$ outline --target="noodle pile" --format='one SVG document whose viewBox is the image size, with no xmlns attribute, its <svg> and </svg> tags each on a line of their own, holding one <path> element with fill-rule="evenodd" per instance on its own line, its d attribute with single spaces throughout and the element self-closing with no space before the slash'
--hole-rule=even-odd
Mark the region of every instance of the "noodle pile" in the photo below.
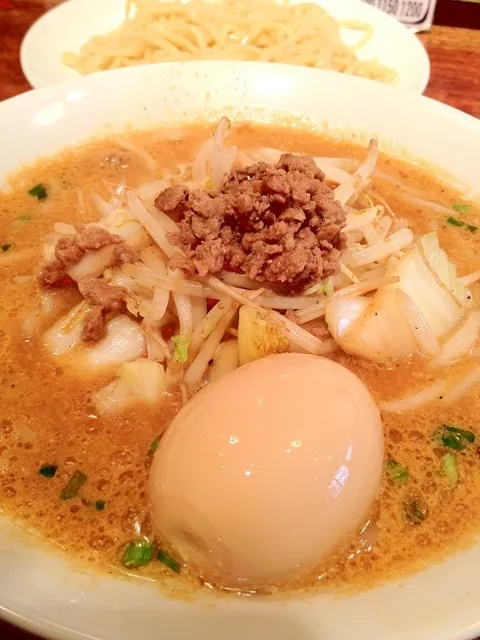
<svg viewBox="0 0 480 640">
<path fill-rule="evenodd" d="M 397 72 L 373 60 L 365 61 L 357 59 L 356 52 L 372 38 L 373 30 L 369 25 L 355 22 L 337 23 L 329 14 L 316 4 L 299 4 L 279 3 L 274 0 L 224 0 L 220 3 L 196 0 L 185 3 L 150 0 L 127 0 L 125 20 L 119 28 L 108 34 L 94 37 L 83 46 L 78 54 L 70 52 L 63 54 L 63 62 L 83 74 L 133 65 L 172 61 L 205 60 L 239 60 L 287 63 L 343 72 L 395 84 L 397 80 Z M 341 25 L 361 31 L 365 34 L 354 47 L 347 46 L 342 40 L 340 33 Z"/>
</svg>

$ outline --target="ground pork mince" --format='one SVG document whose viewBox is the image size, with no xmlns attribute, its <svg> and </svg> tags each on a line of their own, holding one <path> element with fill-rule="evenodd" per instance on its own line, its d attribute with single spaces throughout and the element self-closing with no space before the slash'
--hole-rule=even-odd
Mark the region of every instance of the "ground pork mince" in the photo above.
<svg viewBox="0 0 480 640">
<path fill-rule="evenodd" d="M 335 200 L 333 190 L 325 184 L 323 172 L 317 168 L 312 157 L 283 154 L 275 167 L 262 162 L 228 173 L 218 193 L 200 189 L 190 189 L 184 185 L 169 187 L 159 194 L 155 201 L 156 208 L 179 220 L 179 232 L 170 234 L 169 239 L 182 250 L 171 257 L 171 266 L 182 269 L 192 275 L 197 274 L 203 276 L 227 270 L 245 274 L 250 279 L 295 291 L 302 290 L 310 284 L 335 272 L 344 242 L 342 231 L 345 221 L 345 213 L 340 203 Z"/>
<path fill-rule="evenodd" d="M 43 265 L 39 277 L 40 284 L 45 287 L 64 286 L 66 277 L 69 284 L 74 282 L 68 278 L 68 270 L 80 261 L 88 251 L 96 251 L 107 246 L 114 245 L 110 266 L 114 266 L 128 262 L 135 262 L 138 258 L 138 251 L 130 246 L 119 236 L 98 225 L 80 225 L 75 235 L 63 237 L 58 240 L 55 247 L 55 258 Z M 80 279 L 77 284 L 80 293 L 90 305 L 82 331 L 82 337 L 85 342 L 96 342 L 102 338 L 107 314 L 113 311 L 123 310 L 125 306 L 126 291 L 121 287 L 109 284 L 101 278 L 88 275 Z"/>
</svg>

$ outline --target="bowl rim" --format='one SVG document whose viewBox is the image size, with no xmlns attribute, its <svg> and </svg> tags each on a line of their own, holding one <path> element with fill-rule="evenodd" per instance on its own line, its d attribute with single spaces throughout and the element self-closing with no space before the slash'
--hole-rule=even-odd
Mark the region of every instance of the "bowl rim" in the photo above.
<svg viewBox="0 0 480 640">
<path fill-rule="evenodd" d="M 416 64 L 421 70 L 420 77 L 408 87 L 399 87 L 414 93 L 423 94 L 427 87 L 430 79 L 431 71 L 430 57 L 424 44 L 409 27 L 399 21 L 391 15 L 364 0 L 342 0 L 342 2 L 360 6 L 367 14 L 376 15 L 378 20 L 391 28 L 395 32 L 404 34 L 405 40 L 410 42 L 412 49 L 416 57 Z M 76 10 L 77 4 L 80 11 L 82 3 L 87 7 L 98 0 L 70 0 L 70 2 L 57 5 L 52 7 L 38 18 L 29 28 L 23 37 L 20 48 L 20 62 L 23 73 L 32 88 L 42 88 L 67 81 L 67 79 L 56 80 L 48 82 L 44 80 L 42 75 L 35 71 L 31 66 L 29 49 L 36 37 L 38 29 L 61 17 L 64 12 L 67 16 Z M 304 1 L 322 6 L 322 2 L 328 5 L 334 4 L 337 0 L 293 0 L 300 3 Z"/>
</svg>

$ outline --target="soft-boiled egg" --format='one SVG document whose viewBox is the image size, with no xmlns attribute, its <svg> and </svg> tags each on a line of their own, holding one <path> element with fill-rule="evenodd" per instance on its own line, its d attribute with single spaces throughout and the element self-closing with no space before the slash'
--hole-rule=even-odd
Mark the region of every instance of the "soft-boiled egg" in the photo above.
<svg viewBox="0 0 480 640">
<path fill-rule="evenodd" d="M 337 363 L 320 357 L 300 354 L 272 355 L 246 365 L 202 390 L 181 410 L 162 438 L 151 467 L 150 490 L 153 516 L 157 533 L 193 571 L 212 584 L 241 589 L 255 589 L 278 584 L 309 571 L 339 544 L 351 538 L 365 521 L 379 486 L 383 456 L 383 436 L 379 411 L 370 393 L 358 377 Z"/>
</svg>

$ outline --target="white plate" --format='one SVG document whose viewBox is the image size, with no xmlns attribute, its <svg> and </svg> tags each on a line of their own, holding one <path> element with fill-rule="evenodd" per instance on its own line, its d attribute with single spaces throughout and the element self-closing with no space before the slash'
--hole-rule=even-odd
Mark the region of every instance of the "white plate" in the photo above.
<svg viewBox="0 0 480 640">
<path fill-rule="evenodd" d="M 70 0 L 47 12 L 34 24 L 24 38 L 21 50 L 21 63 L 24 74 L 35 89 L 79 76 L 77 72 L 64 65 L 60 58 L 65 51 L 76 51 L 93 36 L 109 32 L 120 25 L 124 17 L 125 0 Z M 374 37 L 359 53 L 359 57 L 369 59 L 376 57 L 378 61 L 398 71 L 400 88 L 422 94 L 429 80 L 430 68 L 428 55 L 419 40 L 400 23 L 382 11 L 359 0 L 312 0 L 323 7 L 337 20 L 356 20 L 371 24 L 375 31 Z M 359 33 L 342 28 L 342 34 L 347 44 L 354 44 L 359 38 Z M 299 2 L 307 0 L 293 0 Z"/>
<path fill-rule="evenodd" d="M 65 559 L 33 544 L 25 545 L 20 534 L 8 533 L 13 528 L 0 518 L 0 606 L 5 617 L 30 629 L 61 640 L 99 639 L 104 640 L 308 640 L 468 640 L 480 634 L 480 546 L 403 581 L 349 597 L 334 597 L 324 594 L 309 598 L 299 595 L 284 601 L 260 597 L 214 601 L 206 595 L 190 604 L 169 599 L 147 581 L 127 582 L 80 572 Z M 276 109 L 340 127 L 350 127 L 410 149 L 412 153 L 437 164 L 477 188 L 480 147 L 480 121 L 427 98 L 354 77 L 292 66 L 223 62 L 191 63 L 136 67 L 98 74 L 22 95 L 0 104 L 0 135 L 6 152 L 0 156 L 0 180 L 16 167 L 69 144 L 78 144 L 91 135 L 106 133 L 133 123 L 138 129 L 220 112 L 238 118 L 252 116 L 256 109 Z"/>
</svg>

